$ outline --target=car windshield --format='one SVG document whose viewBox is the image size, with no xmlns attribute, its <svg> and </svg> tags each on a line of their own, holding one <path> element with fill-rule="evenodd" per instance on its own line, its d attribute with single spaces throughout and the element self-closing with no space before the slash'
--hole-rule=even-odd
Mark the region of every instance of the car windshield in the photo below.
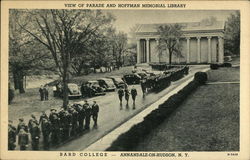
<svg viewBox="0 0 250 160">
<path fill-rule="evenodd" d="M 94 81 L 89 83 L 91 84 L 89 85 L 94 86 L 99 86 L 99 83 L 96 81 Z"/>
<path fill-rule="evenodd" d="M 114 78 L 115 81 L 119 82 L 123 82 L 124 81 L 120 78 Z"/>
<path fill-rule="evenodd" d="M 68 84 L 68 86 L 70 89 L 77 90 L 78 88 L 79 87 L 75 84 Z"/>
<path fill-rule="evenodd" d="M 112 80 L 105 80 L 106 83 L 111 86 L 114 85 Z"/>
</svg>

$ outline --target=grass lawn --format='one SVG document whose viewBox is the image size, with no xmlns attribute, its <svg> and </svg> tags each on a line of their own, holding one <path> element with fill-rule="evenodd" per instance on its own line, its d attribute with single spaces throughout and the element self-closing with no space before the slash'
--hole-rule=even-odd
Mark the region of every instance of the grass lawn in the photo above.
<svg viewBox="0 0 250 160">
<path fill-rule="evenodd" d="M 188 97 L 178 109 L 165 121 L 155 130 L 150 133 L 137 147 L 135 151 L 239 151 L 239 84 L 215 84 L 211 85 L 204 85 L 200 87 Z M 209 81 L 239 81 L 239 68 L 221 68 L 218 70 L 212 70 L 208 72 L 209 76 Z"/>
</svg>

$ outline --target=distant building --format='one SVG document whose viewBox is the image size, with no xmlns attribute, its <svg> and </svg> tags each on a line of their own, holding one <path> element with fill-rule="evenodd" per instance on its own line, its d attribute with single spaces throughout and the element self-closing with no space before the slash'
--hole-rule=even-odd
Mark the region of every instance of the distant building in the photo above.
<svg viewBox="0 0 250 160">
<path fill-rule="evenodd" d="M 177 57 L 173 54 L 172 62 L 177 64 L 182 63 L 187 64 L 202 63 L 206 64 L 207 63 L 223 63 L 224 57 L 224 39 L 223 41 L 225 23 L 221 21 L 217 21 L 213 22 L 200 22 L 178 23 L 183 26 L 183 35 L 180 41 L 182 45 L 181 49 L 182 57 Z M 140 24 L 136 30 L 137 46 L 137 64 L 142 63 L 165 62 L 169 62 L 168 55 L 167 51 L 160 54 L 159 53 L 156 47 L 159 41 L 159 36 L 157 32 L 157 28 L 161 25 L 165 24 Z"/>
</svg>

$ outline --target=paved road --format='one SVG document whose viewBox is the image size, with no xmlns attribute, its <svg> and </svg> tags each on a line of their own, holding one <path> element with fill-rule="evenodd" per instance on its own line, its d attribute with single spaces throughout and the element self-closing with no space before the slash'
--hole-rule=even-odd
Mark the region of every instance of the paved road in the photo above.
<svg viewBox="0 0 250 160">
<path fill-rule="evenodd" d="M 190 69 L 190 74 L 178 81 L 172 83 L 171 86 L 158 93 L 151 93 L 147 95 L 143 98 L 141 90 L 139 85 L 135 86 L 138 92 L 137 101 L 136 99 L 136 104 L 133 109 L 132 101 L 131 98 L 127 107 L 125 103 L 121 106 L 120 106 L 118 98 L 117 93 L 109 93 L 108 95 L 89 99 L 90 103 L 94 100 L 96 100 L 100 106 L 100 109 L 98 123 L 99 124 L 97 129 L 91 128 L 89 132 L 86 133 L 82 136 L 63 145 L 63 146 L 56 148 L 51 148 L 51 150 L 70 151 L 79 151 L 83 150 L 90 145 L 95 142 L 99 139 L 107 134 L 111 131 L 125 122 L 132 117 L 137 114 L 151 104 L 155 102 L 169 92 L 175 88 L 184 81 L 198 71 L 205 69 L 208 66 L 191 66 Z M 93 121 L 91 121 L 91 126 L 93 125 Z"/>
</svg>

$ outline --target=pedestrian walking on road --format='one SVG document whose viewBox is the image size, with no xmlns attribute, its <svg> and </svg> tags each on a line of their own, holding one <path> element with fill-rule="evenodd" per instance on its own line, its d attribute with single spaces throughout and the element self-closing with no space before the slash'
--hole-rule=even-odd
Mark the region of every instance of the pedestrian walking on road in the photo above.
<svg viewBox="0 0 250 160">
<path fill-rule="evenodd" d="M 28 146 L 29 141 L 29 137 L 28 134 L 23 127 L 22 127 L 19 132 L 18 137 L 18 143 L 20 147 L 20 150 L 26 150 Z"/>
<path fill-rule="evenodd" d="M 11 124 L 13 124 L 13 121 L 9 120 L 8 129 L 8 150 L 15 150 L 16 144 L 15 146 L 16 140 L 16 127 L 15 127 Z"/>
<path fill-rule="evenodd" d="M 44 93 L 44 86 L 42 84 L 40 88 L 39 87 L 40 99 L 42 101 L 44 101 L 45 94 Z"/>
<path fill-rule="evenodd" d="M 93 101 L 92 110 L 92 116 L 94 123 L 94 127 L 97 127 L 97 122 L 99 110 L 99 105 L 95 102 L 97 101 Z"/>
<path fill-rule="evenodd" d="M 120 99 L 120 105 L 122 105 L 122 101 L 124 94 L 124 92 L 122 88 L 121 87 L 118 91 L 119 101 Z"/>
<path fill-rule="evenodd" d="M 131 90 L 131 94 L 133 101 L 133 105 L 135 105 L 136 95 L 137 97 L 137 91 L 134 87 L 134 85 Z"/>
<path fill-rule="evenodd" d="M 144 98 L 146 91 L 146 83 L 145 85 L 146 81 L 144 78 L 141 82 L 141 87 L 143 95 Z"/>
<path fill-rule="evenodd" d="M 129 97 L 130 97 L 130 93 L 127 87 L 125 90 L 125 100 L 127 101 L 127 105 L 128 105 Z"/>
</svg>

